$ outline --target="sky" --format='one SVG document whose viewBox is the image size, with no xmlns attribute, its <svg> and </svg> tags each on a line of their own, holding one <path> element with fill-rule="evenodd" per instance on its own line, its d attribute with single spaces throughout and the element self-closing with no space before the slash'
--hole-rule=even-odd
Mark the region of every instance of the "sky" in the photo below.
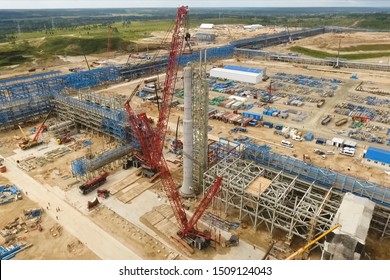
<svg viewBox="0 0 390 280">
<path fill-rule="evenodd" d="M 177 7 L 183 5 L 187 5 L 190 7 L 390 7 L 390 0 L 304 0 L 248 0 L 250 1 L 244 0 L 0 0 L 0 9 L 40 9 L 63 8 L 109 8 L 154 7 Z"/>
</svg>

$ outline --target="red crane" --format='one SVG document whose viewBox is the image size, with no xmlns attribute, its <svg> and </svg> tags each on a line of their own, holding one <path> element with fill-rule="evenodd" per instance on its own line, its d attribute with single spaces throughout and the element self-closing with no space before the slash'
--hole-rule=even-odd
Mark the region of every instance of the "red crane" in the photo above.
<svg viewBox="0 0 390 280">
<path fill-rule="evenodd" d="M 212 187 L 208 190 L 192 218 L 188 221 L 180 196 L 178 189 L 171 175 L 163 154 L 163 150 L 165 138 L 170 112 L 171 104 L 175 86 L 179 64 L 179 60 L 183 50 L 183 44 L 187 35 L 184 26 L 188 11 L 188 6 L 182 6 L 178 8 L 175 26 L 173 32 L 164 86 L 157 127 L 153 128 L 145 112 L 137 114 L 131 107 L 130 102 L 133 93 L 125 104 L 125 108 L 128 114 L 130 123 L 140 145 L 143 163 L 148 169 L 159 174 L 164 189 L 172 208 L 180 228 L 179 235 L 182 238 L 189 238 L 193 243 L 196 238 L 203 240 L 201 245 L 197 244 L 196 247 L 205 247 L 211 242 L 211 235 L 200 232 L 194 228 L 213 198 L 219 190 L 222 182 L 222 178 L 218 178 Z"/>
<path fill-rule="evenodd" d="M 19 143 L 19 147 L 23 150 L 26 150 L 39 145 L 43 143 L 44 142 L 38 142 L 38 139 L 40 135 L 42 132 L 46 127 L 45 123 L 51 114 L 55 106 L 53 106 L 50 110 L 49 112 L 42 123 L 37 130 L 32 140 L 26 139 L 23 142 Z"/>
</svg>

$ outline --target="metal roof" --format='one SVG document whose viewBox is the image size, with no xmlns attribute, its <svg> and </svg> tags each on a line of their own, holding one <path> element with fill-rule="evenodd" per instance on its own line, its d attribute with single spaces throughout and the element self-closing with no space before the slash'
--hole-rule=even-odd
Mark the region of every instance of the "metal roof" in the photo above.
<svg viewBox="0 0 390 280">
<path fill-rule="evenodd" d="M 254 73 L 262 73 L 263 71 L 262 69 L 252 68 L 239 66 L 233 65 L 227 65 L 223 68 L 226 69 L 240 71 Z"/>
<path fill-rule="evenodd" d="M 367 151 L 365 155 L 365 158 L 375 161 L 384 162 L 382 163 L 390 164 L 390 151 L 372 147 L 368 147 Z"/>
<path fill-rule="evenodd" d="M 214 26 L 214 24 L 204 23 L 203 22 L 200 26 L 200 28 L 207 29 L 212 29 Z"/>
</svg>

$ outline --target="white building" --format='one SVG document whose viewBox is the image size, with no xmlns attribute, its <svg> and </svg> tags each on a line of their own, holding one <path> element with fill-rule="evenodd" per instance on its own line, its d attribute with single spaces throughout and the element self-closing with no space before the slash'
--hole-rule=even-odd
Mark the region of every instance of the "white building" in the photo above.
<svg viewBox="0 0 390 280">
<path fill-rule="evenodd" d="M 336 147 L 342 147 L 342 146 L 344 143 L 344 139 L 335 137 L 332 139 L 332 145 Z"/>
<path fill-rule="evenodd" d="M 213 29 L 214 28 L 214 24 L 204 23 L 202 23 L 199 28 L 202 29 Z"/>
<path fill-rule="evenodd" d="M 210 77 L 220 78 L 223 79 L 227 79 L 242 82 L 254 84 L 256 84 L 262 81 L 264 70 L 260 69 L 250 68 L 238 66 L 228 65 L 224 67 L 226 68 L 214 68 L 210 70 Z"/>
<path fill-rule="evenodd" d="M 324 248 L 322 256 L 322 260 L 359 260 L 363 256 L 365 243 L 373 214 L 375 203 L 366 198 L 360 197 L 350 193 L 346 193 L 343 198 L 342 202 L 333 220 L 332 225 L 340 224 L 341 226 L 325 237 Z"/>
<path fill-rule="evenodd" d="M 259 29 L 263 28 L 263 25 L 257 24 L 253 24 L 251 25 L 246 25 L 245 24 L 244 29 L 249 29 L 253 30 L 255 29 Z"/>
</svg>

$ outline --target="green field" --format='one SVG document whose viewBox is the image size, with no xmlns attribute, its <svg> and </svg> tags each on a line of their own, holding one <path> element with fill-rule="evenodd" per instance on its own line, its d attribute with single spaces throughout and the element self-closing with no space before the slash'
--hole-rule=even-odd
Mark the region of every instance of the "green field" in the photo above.
<svg viewBox="0 0 390 280">
<path fill-rule="evenodd" d="M 364 45 L 359 45 L 342 48 L 340 48 L 340 51 L 350 52 L 363 51 L 390 51 L 390 44 L 378 44 L 372 45 L 362 44 Z"/>
<path fill-rule="evenodd" d="M 298 46 L 294 46 L 294 47 L 289 48 L 290 51 L 302 54 L 308 56 L 316 58 L 325 58 L 336 57 L 338 53 L 332 53 L 321 51 L 311 49 L 303 47 Z M 371 52 L 367 53 L 363 53 L 345 54 L 340 53 L 340 58 L 346 59 L 349 60 L 355 60 L 373 58 L 388 56 L 390 56 L 390 52 Z"/>
<path fill-rule="evenodd" d="M 167 31 L 171 27 L 173 22 L 169 20 L 153 20 L 145 22 L 146 21 L 133 22 L 126 26 L 121 23 L 112 23 L 110 32 L 108 26 L 94 25 L 75 28 L 50 30 L 47 32 L 40 32 L 22 33 L 9 43 L 0 45 L 0 66 L 6 66 L 31 61 L 32 56 L 38 59 L 46 59 L 54 55 L 82 55 L 95 54 L 107 52 L 108 48 L 109 37 L 111 37 L 111 43 L 110 50 L 126 53 L 137 51 L 153 50 L 161 45 L 159 44 L 137 44 L 133 41 L 144 38 L 151 37 L 153 31 Z"/>
<path fill-rule="evenodd" d="M 42 61 L 49 59 L 55 55 L 87 55 L 108 52 L 108 38 L 111 37 L 110 51 L 115 51 L 125 53 L 140 52 L 157 48 L 161 44 L 137 44 L 133 41 L 152 36 L 152 32 L 157 31 L 165 32 L 173 26 L 176 13 L 176 9 L 103 9 L 80 10 L 75 15 L 73 10 L 38 10 L 34 12 L 33 19 L 30 11 L 0 11 L 3 21 L 0 21 L 0 50 L 0 66 L 4 66 L 28 62 L 33 60 Z M 280 8 L 260 9 L 246 8 L 232 9 L 228 8 L 208 9 L 190 9 L 190 15 L 189 28 L 198 27 L 201 23 L 228 24 L 258 24 L 290 28 L 297 27 L 314 27 L 330 25 L 383 30 L 389 29 L 390 23 L 390 18 L 385 11 L 378 10 L 374 13 L 366 13 L 366 9 L 359 9 L 352 14 L 349 9 L 341 13 L 338 8 L 332 12 L 318 8 Z M 371 58 L 386 55 L 390 48 L 390 44 L 381 44 L 379 45 L 360 45 L 341 49 L 342 52 L 352 52 L 361 51 L 366 52 L 359 54 L 342 54 L 341 57 L 351 59 Z M 335 54 L 298 47 L 294 47 L 292 50 L 309 56 L 321 58 L 334 57 Z M 17 31 L 19 24 L 22 31 L 19 35 Z"/>
</svg>

